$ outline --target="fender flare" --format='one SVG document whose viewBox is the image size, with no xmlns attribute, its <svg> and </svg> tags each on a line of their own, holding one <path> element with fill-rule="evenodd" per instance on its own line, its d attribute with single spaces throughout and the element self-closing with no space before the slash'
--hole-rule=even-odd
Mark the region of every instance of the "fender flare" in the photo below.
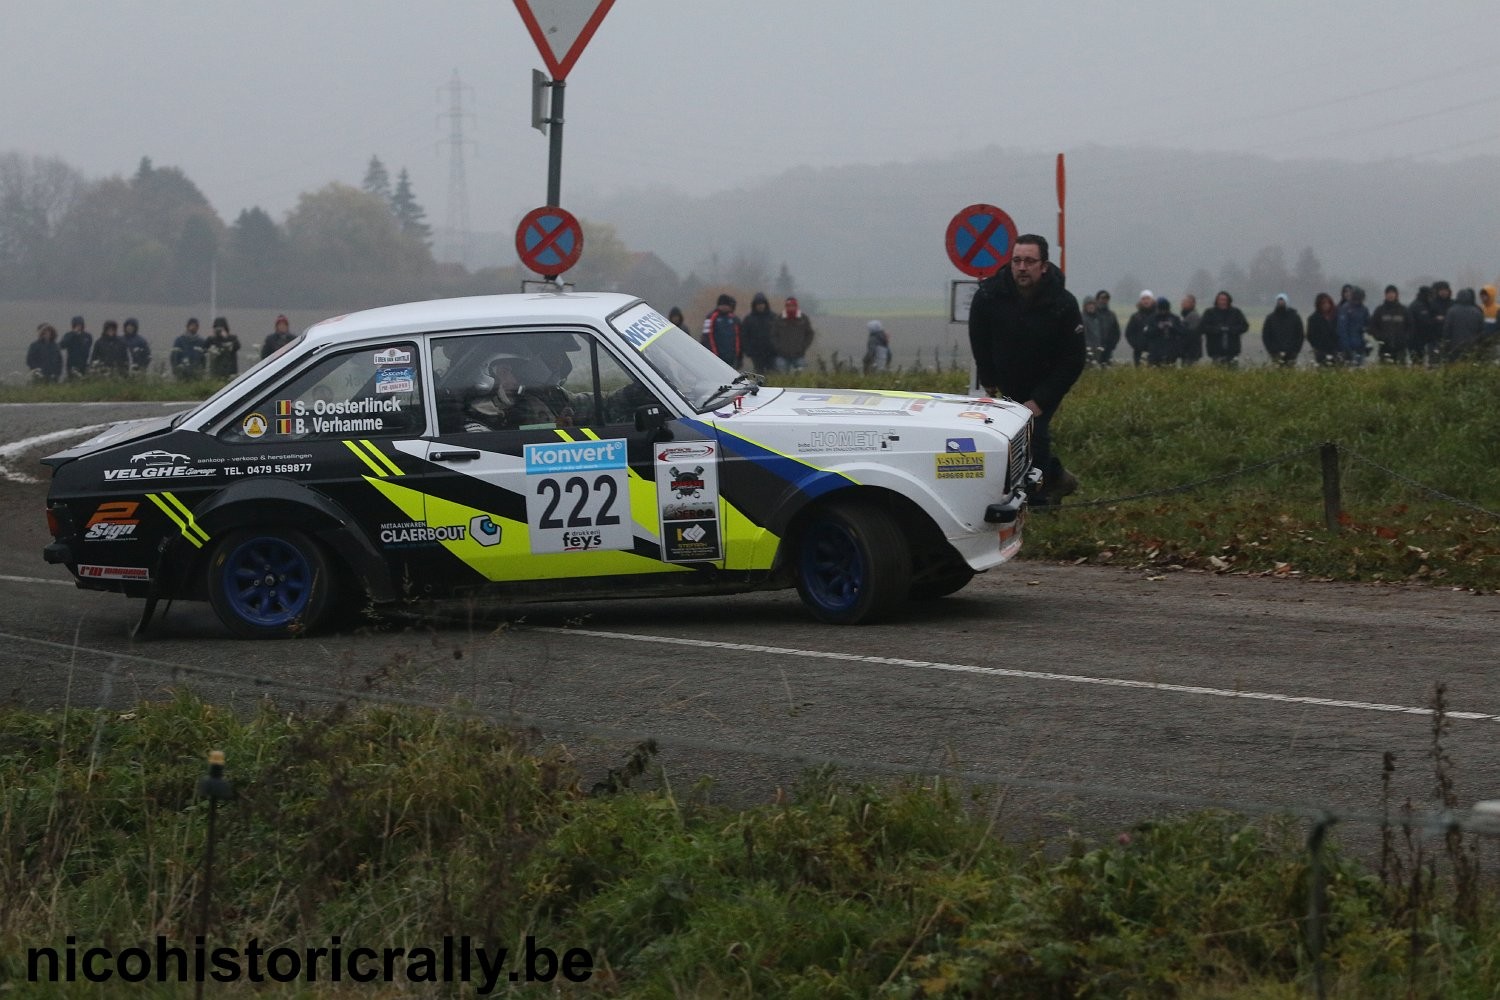
<svg viewBox="0 0 1500 1000">
<path fill-rule="evenodd" d="M 184 536 L 175 537 L 163 556 L 159 567 L 187 589 L 193 589 L 197 566 L 212 548 L 213 540 L 235 528 L 268 524 L 299 529 L 326 545 L 360 582 L 371 599 L 380 602 L 396 600 L 398 596 L 387 563 L 347 510 L 324 494 L 292 480 L 275 476 L 238 481 L 215 493 L 193 510 L 193 521 L 209 539 L 202 548 L 192 547 Z"/>
</svg>

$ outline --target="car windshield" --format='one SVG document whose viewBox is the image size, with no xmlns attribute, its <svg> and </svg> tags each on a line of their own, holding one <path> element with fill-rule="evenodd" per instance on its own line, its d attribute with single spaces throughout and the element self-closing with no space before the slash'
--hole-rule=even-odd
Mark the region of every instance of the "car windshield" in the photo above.
<svg viewBox="0 0 1500 1000">
<path fill-rule="evenodd" d="M 697 412 L 703 412 L 723 403 L 731 395 L 756 389 L 759 383 L 749 380 L 738 380 L 740 373 L 699 343 L 697 339 L 673 324 L 649 305 L 640 304 L 612 318 L 613 327 L 692 407 Z"/>
</svg>

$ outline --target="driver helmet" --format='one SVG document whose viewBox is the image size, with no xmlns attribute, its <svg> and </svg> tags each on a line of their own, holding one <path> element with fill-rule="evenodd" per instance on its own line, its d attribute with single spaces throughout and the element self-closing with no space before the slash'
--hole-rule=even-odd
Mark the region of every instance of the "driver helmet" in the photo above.
<svg viewBox="0 0 1500 1000">
<path fill-rule="evenodd" d="M 521 392 L 528 387 L 543 387 L 550 383 L 550 372 L 547 366 L 533 358 L 510 352 L 503 352 L 490 356 L 480 368 L 468 391 L 468 405 L 473 411 L 486 416 L 497 416 L 514 405 Z M 502 370 L 510 371 L 511 380 L 502 377 Z"/>
</svg>

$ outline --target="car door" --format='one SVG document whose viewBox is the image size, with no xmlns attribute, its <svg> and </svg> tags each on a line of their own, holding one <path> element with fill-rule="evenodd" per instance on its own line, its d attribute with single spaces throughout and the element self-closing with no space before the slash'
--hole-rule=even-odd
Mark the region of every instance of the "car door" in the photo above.
<svg viewBox="0 0 1500 1000">
<path fill-rule="evenodd" d="M 434 336 L 431 343 L 439 431 L 426 442 L 425 521 L 463 529 L 463 540 L 444 547 L 483 581 L 550 583 L 688 572 L 723 560 L 715 530 L 711 545 L 696 547 L 663 544 L 663 516 L 672 506 L 671 464 L 658 459 L 664 429 L 659 423 L 637 429 L 637 411 L 666 412 L 658 398 L 588 330 L 535 329 Z M 697 487 L 677 482 L 717 527 L 716 467 L 698 458 L 694 464 L 678 463 L 679 472 L 697 472 Z"/>
</svg>

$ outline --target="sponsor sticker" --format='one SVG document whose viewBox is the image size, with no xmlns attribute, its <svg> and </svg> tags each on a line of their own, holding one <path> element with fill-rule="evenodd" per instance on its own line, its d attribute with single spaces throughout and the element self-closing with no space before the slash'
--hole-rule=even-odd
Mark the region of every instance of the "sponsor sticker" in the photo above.
<svg viewBox="0 0 1500 1000">
<path fill-rule="evenodd" d="M 974 438 L 970 437 L 952 437 L 947 439 L 945 449 L 948 453 L 970 453 L 978 451 L 976 447 Z"/>
<path fill-rule="evenodd" d="M 151 465 L 172 465 L 189 462 L 189 455 L 168 452 L 164 450 L 153 450 L 134 455 L 129 459 L 132 464 L 144 463 Z"/>
<path fill-rule="evenodd" d="M 140 503 L 131 501 L 116 501 L 103 503 L 98 507 L 85 526 L 84 541 L 115 541 L 132 539 L 140 520 L 135 515 Z"/>
<path fill-rule="evenodd" d="M 861 430 L 809 431 L 808 439 L 797 443 L 796 450 L 802 454 L 833 452 L 870 452 L 888 449 L 891 442 L 900 441 L 900 435 L 887 431 Z"/>
<path fill-rule="evenodd" d="M 624 439 L 564 441 L 525 445 L 524 458 L 527 480 L 527 516 L 531 550 L 534 554 L 633 549 L 635 541 L 631 521 L 626 443 Z"/>
<path fill-rule="evenodd" d="M 672 324 L 658 312 L 648 307 L 641 307 L 641 312 L 637 314 L 628 314 L 624 319 L 629 321 L 617 328 L 626 341 L 637 351 L 643 351 L 666 330 L 672 328 Z"/>
<path fill-rule="evenodd" d="M 469 524 L 470 535 L 480 546 L 491 547 L 501 544 L 502 536 L 502 528 L 487 514 L 472 517 Z"/>
<path fill-rule="evenodd" d="M 79 564 L 77 568 L 79 577 L 93 579 L 111 579 L 131 581 L 149 581 L 149 570 L 143 567 L 129 567 L 86 564 Z"/>
<path fill-rule="evenodd" d="M 151 480 L 171 478 L 187 478 L 210 477 L 217 475 L 219 469 L 212 467 L 201 467 L 154 465 L 146 465 L 132 468 L 104 470 L 105 481 L 140 480 Z"/>
<path fill-rule="evenodd" d="M 667 562 L 693 562 L 716 561 L 723 558 L 719 506 L 718 457 L 713 445 L 707 442 L 690 442 L 665 447 L 658 453 L 655 464 L 656 489 L 661 519 L 661 558 Z"/>
<path fill-rule="evenodd" d="M 860 416 L 867 417 L 872 415 L 870 408 L 859 408 L 844 406 L 825 406 L 821 407 L 793 408 L 793 412 L 800 415 L 815 416 Z M 909 415 L 909 411 L 888 409 L 879 411 L 878 416 L 882 419 L 890 417 Z"/>
<path fill-rule="evenodd" d="M 468 527 L 464 525 L 431 525 L 425 522 L 397 522 L 381 524 L 379 532 L 379 537 L 382 544 L 390 547 L 394 547 L 462 541 L 467 537 Z"/>
<path fill-rule="evenodd" d="M 375 392 L 379 394 L 414 391 L 414 370 L 409 367 L 389 367 L 377 369 L 376 375 Z"/>
<path fill-rule="evenodd" d="M 251 413 L 242 419 L 242 431 L 248 438 L 257 439 L 265 435 L 268 429 L 268 422 L 266 417 L 259 413 Z"/>
<path fill-rule="evenodd" d="M 373 358 L 373 363 L 378 366 L 387 365 L 409 365 L 412 360 L 412 352 L 393 347 L 377 352 Z"/>
<path fill-rule="evenodd" d="M 985 457 L 982 453 L 972 452 L 946 452 L 935 455 L 936 479 L 980 479 L 985 477 Z"/>
<path fill-rule="evenodd" d="M 658 452 L 657 457 L 659 461 L 670 462 L 691 461 L 696 460 L 703 461 L 712 458 L 715 452 L 715 445 L 705 442 L 695 442 L 690 444 L 680 445 L 671 445 Z"/>
</svg>

